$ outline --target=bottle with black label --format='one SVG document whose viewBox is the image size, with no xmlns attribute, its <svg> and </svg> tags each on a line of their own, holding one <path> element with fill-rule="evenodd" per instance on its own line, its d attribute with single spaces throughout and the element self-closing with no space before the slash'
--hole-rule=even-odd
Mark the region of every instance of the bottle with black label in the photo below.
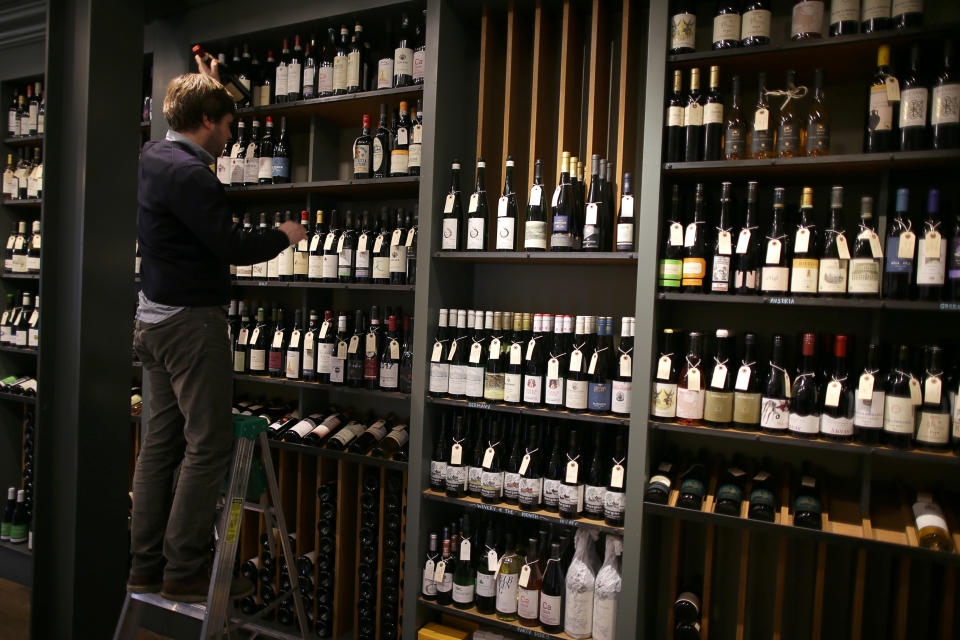
<svg viewBox="0 0 960 640">
<path fill-rule="evenodd" d="M 781 158 L 791 158 L 799 156 L 803 148 L 801 144 L 801 133 L 804 128 L 797 110 L 796 100 L 789 96 L 784 105 L 780 108 L 776 136 L 776 148 L 777 156 Z M 792 92 L 796 90 L 796 71 L 788 70 L 786 76 L 786 90 Z"/>
<path fill-rule="evenodd" d="M 725 160 L 737 160 L 749 157 L 747 143 L 747 124 L 744 118 L 741 103 L 741 81 L 739 75 L 733 75 L 732 82 L 731 103 L 726 115 L 723 134 L 723 155 Z"/>
<path fill-rule="evenodd" d="M 771 111 L 766 94 L 766 73 L 762 72 L 758 74 L 758 101 L 751 113 L 748 139 L 749 157 L 756 159 L 768 159 L 774 157 L 774 132 Z"/>
</svg>

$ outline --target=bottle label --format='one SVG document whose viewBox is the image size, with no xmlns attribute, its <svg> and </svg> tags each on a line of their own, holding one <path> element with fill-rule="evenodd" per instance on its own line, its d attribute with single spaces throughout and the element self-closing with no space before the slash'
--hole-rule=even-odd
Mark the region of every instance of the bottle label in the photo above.
<svg viewBox="0 0 960 640">
<path fill-rule="evenodd" d="M 496 578 L 496 611 L 505 614 L 513 614 L 517 613 L 518 583 L 518 574 L 506 574 L 501 571 Z"/>
<path fill-rule="evenodd" d="M 559 626 L 561 623 L 562 601 L 562 595 L 550 595 L 541 592 L 540 599 L 540 613 L 539 618 L 542 625 Z"/>
<path fill-rule="evenodd" d="M 713 422 L 728 423 L 732 420 L 733 414 L 733 393 L 729 392 L 720 392 L 708 389 L 705 393 L 704 410 L 704 419 Z"/>
<path fill-rule="evenodd" d="M 446 363 L 431 363 L 430 368 L 430 373 L 429 392 L 438 394 L 447 393 L 448 390 L 450 366 Z"/>
<path fill-rule="evenodd" d="M 742 19 L 742 28 L 741 33 L 743 39 L 752 38 L 770 38 L 771 11 L 766 9 L 756 9 L 744 12 Z"/>
<path fill-rule="evenodd" d="M 524 247 L 527 249 L 540 249 L 545 250 L 547 245 L 547 224 L 543 221 L 527 221 L 525 224 L 525 234 Z"/>
<path fill-rule="evenodd" d="M 915 405 L 910 397 L 900 397 L 887 394 L 884 398 L 884 408 L 883 429 L 888 432 L 902 434 L 913 434 L 915 423 Z"/>
<path fill-rule="evenodd" d="M 671 418 L 676 417 L 677 405 L 677 384 L 654 382 L 652 393 L 653 398 L 652 415 L 659 417 Z"/>
<path fill-rule="evenodd" d="M 577 484 L 577 485 L 560 484 L 558 488 L 558 504 L 561 511 L 579 513 L 583 511 L 584 491 L 584 485 Z"/>
<path fill-rule="evenodd" d="M 477 467 L 471 466 L 468 471 L 468 482 L 467 486 L 470 494 L 479 495 L 482 493 L 482 474 L 483 470 L 482 467 L 476 466 Z"/>
<path fill-rule="evenodd" d="M 659 264 L 659 285 L 664 287 L 673 288 L 680 288 L 683 277 L 683 261 L 672 259 L 662 259 Z"/>
<path fill-rule="evenodd" d="M 413 55 L 413 70 L 412 75 L 415 80 L 422 80 L 425 76 L 425 70 L 426 50 L 416 50 Z"/>
<path fill-rule="evenodd" d="M 484 374 L 483 393 L 483 397 L 491 401 L 502 402 L 504 398 L 505 377 L 503 373 L 495 373 L 487 372 Z"/>
<path fill-rule="evenodd" d="M 289 179 L 290 173 L 290 162 L 289 158 L 278 157 L 274 157 L 272 163 L 272 176 L 274 179 L 278 178 Z"/>
<path fill-rule="evenodd" d="M 523 384 L 521 374 L 507 373 L 503 375 L 503 395 L 502 400 L 509 403 L 521 403 Z"/>
<path fill-rule="evenodd" d="M 949 530 L 943 513 L 939 506 L 931 502 L 918 500 L 912 508 L 918 530 L 929 528 L 939 529 L 945 532 Z"/>
<path fill-rule="evenodd" d="M 684 127 L 684 108 L 679 106 L 669 106 L 667 109 L 667 127 Z"/>
<path fill-rule="evenodd" d="M 546 478 L 543 481 L 543 505 L 550 507 L 557 507 L 559 503 L 559 492 L 561 484 L 559 480 L 555 480 Z"/>
<path fill-rule="evenodd" d="M 346 91 L 347 87 L 347 68 L 348 64 L 347 60 L 347 56 L 341 56 L 339 55 L 334 57 L 333 66 L 333 91 Z"/>
<path fill-rule="evenodd" d="M 726 13 L 714 17 L 713 24 L 713 43 L 717 43 L 723 41 L 739 41 L 741 32 L 741 18 L 739 13 Z"/>
<path fill-rule="evenodd" d="M 472 217 L 467 219 L 467 249 L 472 249 L 481 250 L 484 248 L 485 234 L 485 228 L 486 220 L 483 218 Z"/>
<path fill-rule="evenodd" d="M 684 48 L 695 49 L 696 18 L 695 15 L 691 13 L 677 13 L 672 16 L 671 21 L 671 49 L 679 49 Z"/>
<path fill-rule="evenodd" d="M 817 121 L 808 123 L 807 130 L 807 151 L 823 151 L 825 152 L 829 150 L 830 132 L 829 126 L 825 123 L 821 121 Z"/>
<path fill-rule="evenodd" d="M 778 153 L 789 151 L 795 151 L 799 148 L 800 129 L 795 124 L 782 124 L 778 129 L 776 140 L 776 148 Z"/>
<path fill-rule="evenodd" d="M 538 376 L 524 375 L 523 390 L 523 399 L 525 403 L 534 404 L 539 404 L 542 400 L 542 376 Z"/>
<path fill-rule="evenodd" d="M 473 602 L 474 598 L 474 584 L 465 585 L 461 585 L 454 583 L 452 587 L 452 601 L 464 604 Z"/>
<path fill-rule="evenodd" d="M 933 106 L 931 118 L 931 124 L 935 126 L 938 125 L 956 123 L 960 122 L 960 83 L 955 82 L 934 87 L 933 92 Z"/>
<path fill-rule="evenodd" d="M 887 273 L 902 273 L 911 274 L 913 267 L 913 256 L 906 258 L 897 257 L 900 244 L 900 240 L 899 236 L 892 236 L 887 239 L 887 246 L 886 269 Z"/>
<path fill-rule="evenodd" d="M 394 54 L 394 76 L 399 76 L 403 75 L 412 76 L 413 72 L 413 51 L 409 48 L 396 48 Z"/>
<path fill-rule="evenodd" d="M 706 261 L 702 258 L 684 258 L 682 264 L 682 279 L 681 284 L 684 286 L 701 286 L 703 283 L 703 278 L 706 273 Z"/>
<path fill-rule="evenodd" d="M 408 169 L 414 167 L 420 167 L 422 163 L 422 144 L 414 142 L 409 144 L 408 151 Z M 414 129 L 416 132 L 416 127 Z"/>
<path fill-rule="evenodd" d="M 514 249 L 514 234 L 515 218 L 507 216 L 497 218 L 497 232 L 496 249 L 510 250 Z"/>
<path fill-rule="evenodd" d="M 408 149 L 395 149 L 391 151 L 391 157 L 390 170 L 391 174 L 398 174 L 405 175 L 408 173 L 409 161 L 409 154 Z"/>
<path fill-rule="evenodd" d="M 789 267 L 770 266 L 766 265 L 762 267 L 761 276 L 761 291 L 768 292 L 787 292 L 790 278 L 790 271 Z"/>
<path fill-rule="evenodd" d="M 759 425 L 761 417 L 761 409 L 762 403 L 760 394 L 756 393 L 734 392 L 733 417 L 733 422 L 738 424 L 747 425 Z"/>
<path fill-rule="evenodd" d="M 528 506 L 535 506 L 540 504 L 542 496 L 543 482 L 542 478 L 529 478 L 521 477 L 519 483 L 519 492 L 518 499 L 521 505 Z"/>
<path fill-rule="evenodd" d="M 801 415 L 790 411 L 788 427 L 790 431 L 798 433 L 814 434 L 819 432 L 820 423 L 819 414 Z"/>
<path fill-rule="evenodd" d="M 891 4 L 890 0 L 863 0 L 862 13 L 861 21 L 864 21 L 881 18 L 891 18 Z"/>
<path fill-rule="evenodd" d="M 949 443 L 950 439 L 950 414 L 946 413 L 936 413 L 931 411 L 921 410 L 916 433 L 916 440 L 923 443 L 935 445 L 945 445 Z"/>
<path fill-rule="evenodd" d="M 250 349 L 250 370 L 261 372 L 266 369 L 266 352 L 262 349 Z"/>
<path fill-rule="evenodd" d="M 818 282 L 819 278 L 819 262 L 817 259 L 801 258 L 794 258 L 792 266 L 790 291 L 794 293 L 817 293 Z"/>
<path fill-rule="evenodd" d="M 432 488 L 445 486 L 447 471 L 447 466 L 446 462 L 436 461 L 431 461 L 430 466 L 430 484 Z"/>
<path fill-rule="evenodd" d="M 396 389 L 398 386 L 398 381 L 399 367 L 397 363 L 384 361 L 380 365 L 380 387 L 384 389 Z"/>
<path fill-rule="evenodd" d="M 879 261 L 871 258 L 854 258 L 849 261 L 849 293 L 879 294 L 880 290 L 880 274 L 881 266 Z"/>
<path fill-rule="evenodd" d="M 820 432 L 827 435 L 843 437 L 852 436 L 853 432 L 854 419 L 851 417 L 833 417 L 822 413 L 820 425 Z"/>
<path fill-rule="evenodd" d="M 406 245 L 391 245 L 388 265 L 389 273 L 406 273 L 407 251 Z"/>
<path fill-rule="evenodd" d="M 579 410 L 587 409 L 588 388 L 588 382 L 580 380 L 566 379 L 566 398 L 565 405 L 568 409 Z"/>
<path fill-rule="evenodd" d="M 348 88 L 359 87 L 360 85 L 360 53 L 357 51 L 351 51 L 347 56 L 347 69 L 346 73 L 347 77 L 346 82 Z"/>
<path fill-rule="evenodd" d="M 919 285 L 927 285 L 938 286 L 944 284 L 945 276 L 945 268 L 947 257 L 947 242 L 943 239 L 939 237 L 939 255 L 935 257 L 928 257 L 926 254 L 926 247 L 928 240 L 922 234 L 918 241 L 916 283 Z M 936 252 L 936 247 L 932 249 Z"/>
<path fill-rule="evenodd" d="M 446 468 L 445 481 L 445 485 L 448 491 L 458 491 L 467 487 L 468 479 L 468 471 L 467 467 L 452 464 L 448 464 Z"/>
<path fill-rule="evenodd" d="M 458 218 L 442 218 L 442 237 L 441 248 L 444 250 L 457 250 L 459 238 Z"/>
<path fill-rule="evenodd" d="M 899 120 L 899 125 L 901 129 L 907 127 L 925 127 L 927 122 L 928 102 L 929 93 L 925 87 L 905 89 L 901 91 L 901 96 Z"/>
<path fill-rule="evenodd" d="M 859 0 L 832 0 L 831 5 L 831 10 L 830 19 L 831 25 L 841 22 L 847 22 L 851 21 L 858 22 L 860 17 L 859 6 Z"/>
<path fill-rule="evenodd" d="M 586 515 L 593 518 L 599 519 L 603 517 L 604 507 L 604 496 L 606 492 L 606 487 L 602 486 L 586 486 L 584 490 L 583 508 Z"/>
<path fill-rule="evenodd" d="M 614 491 L 606 491 L 604 495 L 603 506 L 604 517 L 611 520 L 622 520 L 625 509 L 625 493 Z"/>
<path fill-rule="evenodd" d="M 740 127 L 728 127 L 725 133 L 724 140 L 724 154 L 729 155 L 742 154 L 745 150 L 746 145 L 745 134 L 745 130 Z"/>
<path fill-rule="evenodd" d="M 750 142 L 750 152 L 755 155 L 762 152 L 769 152 L 773 150 L 773 130 L 767 126 L 768 116 L 768 112 L 764 109 L 758 110 Z M 764 117 L 760 117 L 760 111 L 765 111 Z"/>
<path fill-rule="evenodd" d="M 893 0 L 892 6 L 893 8 L 893 16 L 896 17 L 908 13 L 921 13 L 923 9 L 923 0 Z"/>
<path fill-rule="evenodd" d="M 611 409 L 614 413 L 625 415 L 629 415 L 631 411 L 631 394 L 632 384 L 630 380 L 614 380 L 612 384 Z"/>
<path fill-rule="evenodd" d="M 474 366 L 467 366 L 465 373 L 465 392 L 466 396 L 474 398 L 483 398 L 484 374 L 484 369 L 482 366 L 478 367 Z"/>
<path fill-rule="evenodd" d="M 703 420 L 704 414 L 705 394 L 703 390 L 698 390 L 678 388 L 677 395 L 677 417 L 692 420 Z"/>
<path fill-rule="evenodd" d="M 893 122 L 893 108 L 888 98 L 886 84 L 871 85 L 869 101 L 868 126 L 869 131 L 891 131 Z"/>
<path fill-rule="evenodd" d="M 593 625 L 593 609 L 594 605 L 593 590 L 579 591 L 569 585 L 566 590 L 564 621 L 564 631 L 567 635 L 577 638 L 587 638 L 591 636 Z"/>
<path fill-rule="evenodd" d="M 539 613 L 539 597 L 540 591 L 536 589 L 530 590 L 520 587 L 518 595 L 518 617 L 529 620 L 537 620 Z"/>
<path fill-rule="evenodd" d="M 466 383 L 467 367 L 463 365 L 450 365 L 448 385 L 449 389 L 448 394 L 455 396 L 461 396 L 465 395 L 466 389 Z"/>
<path fill-rule="evenodd" d="M 773 398 L 763 397 L 761 401 L 761 411 L 760 424 L 762 429 L 777 430 L 787 430 L 789 426 L 789 400 Z"/>
<path fill-rule="evenodd" d="M 493 597 L 496 592 L 496 575 L 478 571 L 476 574 L 476 595 L 479 597 Z"/>
<path fill-rule="evenodd" d="M 714 102 L 705 104 L 703 112 L 703 125 L 714 124 L 722 124 L 723 120 L 723 104 L 719 102 Z"/>
<path fill-rule="evenodd" d="M 794 5 L 792 19 L 791 36 L 795 37 L 801 34 L 821 34 L 822 30 L 824 7 L 824 2 L 802 2 Z"/>
<path fill-rule="evenodd" d="M 503 497 L 503 473 L 485 470 L 482 473 L 481 484 L 482 482 L 481 496 L 489 499 L 499 499 Z"/>
<path fill-rule="evenodd" d="M 847 266 L 848 261 L 841 259 L 828 259 L 820 260 L 819 278 L 818 289 L 820 293 L 845 293 L 848 279 Z"/>
<path fill-rule="evenodd" d="M 589 383 L 588 388 L 588 398 L 587 402 L 589 410 L 599 412 L 610 412 L 612 387 L 609 383 Z"/>
<path fill-rule="evenodd" d="M 713 256 L 711 286 L 712 292 L 725 292 L 729 291 L 731 256 L 719 255 Z"/>
<path fill-rule="evenodd" d="M 284 62 L 277 65 L 275 72 L 275 80 L 274 82 L 275 92 L 276 96 L 287 95 L 287 66 Z"/>
<path fill-rule="evenodd" d="M 353 146 L 354 170 L 354 174 L 360 174 L 364 176 L 368 175 L 371 169 L 370 144 L 354 144 Z"/>
<path fill-rule="evenodd" d="M 519 496 L 520 474 L 513 472 L 505 472 L 503 478 L 503 494 L 506 499 L 511 500 L 517 500 Z"/>
<path fill-rule="evenodd" d="M 873 391 L 871 399 L 867 400 L 862 399 L 860 395 L 859 388 L 855 392 L 855 408 L 854 425 L 861 428 L 879 429 L 883 428 L 883 422 L 885 399 L 884 401 L 885 393 L 881 391 Z"/>
<path fill-rule="evenodd" d="M 377 81 L 377 89 L 393 88 L 394 65 L 394 61 L 392 57 L 386 57 L 388 58 L 383 58 L 378 61 Z"/>
</svg>

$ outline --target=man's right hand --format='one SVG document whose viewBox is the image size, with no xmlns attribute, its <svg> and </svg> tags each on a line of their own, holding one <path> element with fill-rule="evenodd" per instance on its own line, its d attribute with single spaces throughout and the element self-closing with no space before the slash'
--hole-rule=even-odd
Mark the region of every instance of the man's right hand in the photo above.
<svg viewBox="0 0 960 640">
<path fill-rule="evenodd" d="M 286 221 L 279 226 L 279 230 L 285 233 L 289 239 L 290 245 L 295 245 L 307 237 L 307 231 L 300 223 L 293 221 Z"/>
</svg>

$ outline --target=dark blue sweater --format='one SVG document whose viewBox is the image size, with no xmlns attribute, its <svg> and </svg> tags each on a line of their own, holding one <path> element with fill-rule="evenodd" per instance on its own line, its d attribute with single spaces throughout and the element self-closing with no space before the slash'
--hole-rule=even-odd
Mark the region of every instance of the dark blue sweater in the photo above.
<svg viewBox="0 0 960 640">
<path fill-rule="evenodd" d="M 172 141 L 147 141 L 141 152 L 138 198 L 138 238 L 142 257 L 141 266 L 142 292 L 152 302 L 178 306 L 221 306 L 227 304 L 231 298 L 229 264 L 248 265 L 268 261 L 290 245 L 284 232 L 271 229 L 265 234 L 246 234 L 233 225 L 231 209 L 222 185 L 207 165 L 188 146 Z"/>
</svg>

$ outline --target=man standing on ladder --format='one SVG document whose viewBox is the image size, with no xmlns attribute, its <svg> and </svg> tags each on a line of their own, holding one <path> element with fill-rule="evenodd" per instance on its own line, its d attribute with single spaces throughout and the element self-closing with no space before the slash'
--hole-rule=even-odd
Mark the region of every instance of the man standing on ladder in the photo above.
<svg viewBox="0 0 960 640">
<path fill-rule="evenodd" d="M 141 282 L 133 345 L 142 364 L 148 404 L 145 434 L 135 469 L 131 536 L 132 566 L 126 590 L 133 593 L 160 592 L 163 597 L 182 602 L 206 601 L 210 577 L 207 568 L 210 535 L 221 485 L 230 464 L 234 438 L 232 422 L 232 369 L 225 308 L 230 299 L 229 264 L 246 265 L 263 262 L 306 237 L 305 228 L 292 220 L 259 235 L 245 234 L 233 226 L 231 208 L 221 184 L 210 168 L 230 137 L 235 103 L 218 79 L 216 62 L 211 69 L 198 59 L 201 73 L 180 75 L 169 83 L 162 110 L 169 127 L 165 140 L 146 142 L 141 153 L 138 200 L 138 238 L 142 255 Z M 238 577 L 231 586 L 232 599 L 253 593 L 253 584 Z M 178 465 L 181 471 L 174 491 L 174 475 Z"/>
</svg>

